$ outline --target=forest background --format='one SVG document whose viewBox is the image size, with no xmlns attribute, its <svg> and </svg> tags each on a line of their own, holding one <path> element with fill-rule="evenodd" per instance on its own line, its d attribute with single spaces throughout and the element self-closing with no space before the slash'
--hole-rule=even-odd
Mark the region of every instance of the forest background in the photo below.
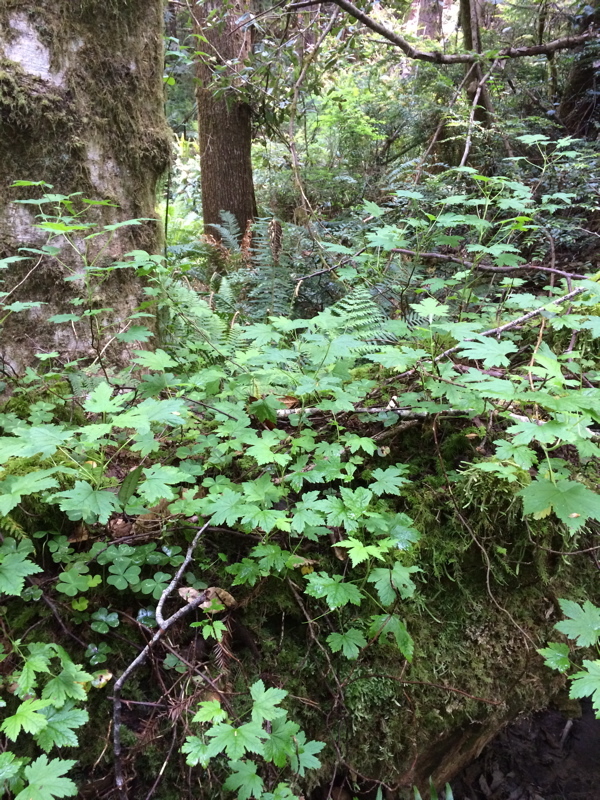
<svg viewBox="0 0 600 800">
<path fill-rule="evenodd" d="M 598 573 L 599 299 L 598 8 L 578 3 L 438 2 L 260 4 L 148 0 L 42 0 L 28 5 L 6 0 L 0 6 L 0 214 L 2 409 L 0 497 L 0 795 L 19 800 L 68 797 L 246 798 L 452 797 L 451 781 L 508 721 L 554 702 L 570 707 L 589 696 L 600 716 Z"/>
</svg>

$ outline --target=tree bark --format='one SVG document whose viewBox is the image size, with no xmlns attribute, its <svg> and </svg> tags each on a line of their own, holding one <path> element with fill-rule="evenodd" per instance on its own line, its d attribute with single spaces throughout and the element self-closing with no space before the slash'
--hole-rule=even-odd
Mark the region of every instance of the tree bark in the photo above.
<svg viewBox="0 0 600 800">
<path fill-rule="evenodd" d="M 237 74 L 251 47 L 250 32 L 238 21 L 247 10 L 243 0 L 236 0 L 225 14 L 220 13 L 220 0 L 208 0 L 194 7 L 195 32 L 204 39 L 198 39 L 198 47 L 204 54 L 199 56 L 197 63 L 198 86 L 197 90 L 203 219 L 206 233 L 218 237 L 218 231 L 211 225 L 222 224 L 221 211 L 233 213 L 242 234 L 257 214 L 252 172 L 251 150 L 252 138 L 251 107 L 240 97 Z M 219 88 L 217 79 L 225 74 L 230 80 L 230 88 Z"/>
<path fill-rule="evenodd" d="M 464 49 L 482 53 L 479 19 L 478 0 L 460 0 L 460 19 L 463 35 Z M 474 119 L 485 127 L 489 127 L 490 117 L 493 112 L 491 100 L 487 86 L 483 85 L 481 89 L 475 111 Z M 475 100 L 477 89 L 484 75 L 481 64 L 476 64 L 471 73 L 471 78 L 467 85 L 467 97 L 472 105 Z M 467 72 L 472 68 L 468 65 L 464 65 Z"/>
<path fill-rule="evenodd" d="M 67 195 L 80 192 L 80 197 L 112 204 L 91 206 L 85 220 L 102 226 L 133 218 L 152 218 L 137 226 L 116 229 L 109 243 L 102 237 L 88 242 L 97 252 L 104 245 L 99 264 L 107 265 L 135 248 L 155 252 L 161 244 L 160 225 L 154 214 L 156 182 L 169 163 L 170 139 L 163 112 L 162 0 L 43 0 L 25 4 L 20 0 L 4 0 L 0 6 L 0 258 L 16 255 L 20 246 L 39 247 L 49 239 L 34 228 L 36 205 L 14 205 L 13 200 L 39 197 L 40 188 L 8 188 L 16 180 L 44 181 L 52 185 L 52 193 Z M 24 367 L 35 363 L 35 353 L 57 350 L 64 361 L 94 355 L 94 332 L 89 319 L 60 326 L 44 321 L 54 313 L 77 310 L 68 302 L 82 293 L 82 279 L 72 280 L 73 274 L 81 275 L 85 264 L 63 240 L 55 239 L 52 243 L 60 248 L 57 257 L 11 263 L 2 287 L 12 301 L 43 301 L 41 308 L 7 317 L 0 335 L 0 356 L 5 374 L 18 374 Z M 120 324 L 142 299 L 142 286 L 129 269 L 115 270 L 98 288 L 93 304 L 107 310 L 99 320 Z M 121 345 L 111 356 L 117 363 L 128 357 Z M 32 276 L 20 283 L 34 266 Z"/>
<path fill-rule="evenodd" d="M 598 100 L 598 94 L 600 81 L 598 68 L 599 58 L 599 50 L 597 41 L 592 40 L 584 45 L 575 55 L 573 63 L 567 79 L 559 109 L 559 119 L 571 135 L 578 137 L 598 138 L 598 125 L 600 121 L 600 104 Z M 593 25 L 597 27 L 600 22 L 600 0 L 595 0 L 590 5 L 594 12 L 587 16 L 582 27 L 583 32 Z"/>
</svg>

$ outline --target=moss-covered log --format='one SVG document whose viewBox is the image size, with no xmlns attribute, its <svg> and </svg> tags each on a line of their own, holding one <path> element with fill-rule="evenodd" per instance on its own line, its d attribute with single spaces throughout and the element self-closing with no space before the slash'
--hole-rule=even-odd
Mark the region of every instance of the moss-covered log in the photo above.
<svg viewBox="0 0 600 800">
<path fill-rule="evenodd" d="M 6 0 L 0 5 L 0 249 L 0 257 L 15 255 L 19 246 L 39 246 L 46 239 L 32 228 L 36 206 L 11 204 L 14 200 L 34 196 L 31 189 L 9 188 L 15 180 L 45 181 L 53 186 L 53 192 L 65 195 L 80 192 L 82 198 L 109 201 L 111 205 L 96 206 L 88 219 L 102 225 L 133 218 L 153 218 L 142 225 L 117 231 L 102 257 L 107 261 L 135 248 L 155 252 L 160 243 L 160 225 L 154 214 L 156 181 L 165 170 L 169 156 L 169 135 L 163 115 L 162 1 L 154 0 L 46 0 L 25 4 L 18 0 Z M 34 353 L 57 349 L 65 359 L 86 356 L 91 344 L 83 326 L 67 331 L 42 321 L 42 317 L 34 311 L 7 319 L 1 335 L 1 354 L 5 372 L 12 373 L 34 362 Z M 80 281 L 65 284 L 63 278 L 72 271 L 81 271 L 81 260 L 66 247 L 57 259 L 45 258 L 14 293 L 10 300 L 46 302 L 43 318 L 68 308 L 68 300 L 80 293 Z M 122 318 L 140 301 L 140 287 L 125 271 L 116 271 L 96 298 L 99 306 L 111 308 L 113 317 Z M 5 274 L 4 292 L 16 287 L 37 262 L 12 263 L 9 275 Z"/>
</svg>

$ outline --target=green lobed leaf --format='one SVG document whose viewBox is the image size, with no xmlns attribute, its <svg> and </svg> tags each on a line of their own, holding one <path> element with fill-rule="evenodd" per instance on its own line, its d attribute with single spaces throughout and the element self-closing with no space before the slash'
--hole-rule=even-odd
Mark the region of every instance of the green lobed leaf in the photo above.
<svg viewBox="0 0 600 800">
<path fill-rule="evenodd" d="M 327 641 L 333 653 L 341 651 L 346 658 L 353 660 L 357 658 L 361 649 L 367 645 L 367 642 L 361 631 L 355 628 L 350 628 L 343 633 L 334 632 L 327 637 Z"/>
<path fill-rule="evenodd" d="M 570 619 L 558 622 L 554 627 L 558 631 L 575 640 L 578 646 L 587 647 L 596 645 L 600 638 L 600 609 L 587 600 L 581 605 L 573 601 L 559 599 L 559 604 L 564 615 Z"/>
<path fill-rule="evenodd" d="M 49 761 L 45 755 L 39 757 L 30 765 L 24 768 L 24 774 L 28 784 L 17 796 L 14 800 L 51 800 L 76 795 L 78 791 L 76 785 L 71 779 L 63 777 L 76 763 L 76 761 L 56 759 Z"/>
</svg>

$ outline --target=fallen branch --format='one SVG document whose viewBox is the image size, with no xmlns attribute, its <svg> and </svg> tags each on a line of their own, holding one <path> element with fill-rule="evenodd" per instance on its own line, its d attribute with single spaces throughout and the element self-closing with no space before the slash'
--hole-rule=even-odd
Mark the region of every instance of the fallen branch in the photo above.
<svg viewBox="0 0 600 800">
<path fill-rule="evenodd" d="M 397 47 L 409 58 L 439 64 L 475 63 L 482 60 L 482 54 L 476 53 L 445 54 L 440 51 L 421 51 L 414 47 L 403 37 L 381 24 L 361 10 L 349 0 L 331 0 L 334 4 L 365 25 L 369 29 L 383 37 Z M 519 47 L 508 47 L 494 52 L 494 58 L 498 60 L 509 58 L 518 58 L 552 53 L 565 49 L 572 49 L 598 36 L 594 30 L 580 35 L 561 38 L 545 44 Z"/>
<path fill-rule="evenodd" d="M 558 275 L 567 279 L 581 280 L 584 276 L 568 272 L 558 269 L 530 263 L 516 266 L 509 266 L 499 267 L 481 263 L 472 262 L 465 259 L 450 255 L 434 252 L 421 252 L 404 248 L 394 248 L 391 252 L 418 257 L 424 259 L 435 259 L 453 262 L 470 269 L 475 269 L 492 272 L 501 273 L 507 273 L 522 270 L 534 270 Z"/>
<path fill-rule="evenodd" d="M 154 646 L 173 624 L 199 606 L 205 599 L 205 594 L 201 591 L 198 596 L 166 619 L 162 618 L 162 608 L 166 599 L 174 589 L 192 558 L 197 543 L 209 524 L 208 521 L 196 534 L 187 551 L 186 556 L 175 577 L 162 593 L 157 608 L 156 617 L 159 624 L 159 628 L 147 645 L 129 665 L 115 683 L 113 690 L 113 739 L 114 761 L 116 793 L 120 800 L 127 800 L 127 795 L 123 770 L 121 740 L 121 711 L 122 707 L 121 692 L 125 683 L 134 670 L 143 663 Z"/>
<path fill-rule="evenodd" d="M 399 418 L 407 420 L 422 420 L 434 415 L 463 416 L 469 414 L 471 410 L 452 409 L 432 411 L 423 411 L 411 409 L 398 408 L 395 404 L 394 399 L 385 407 L 357 407 L 349 411 L 340 412 L 340 414 L 357 413 L 371 414 L 388 413 L 395 413 Z M 280 409 L 276 411 L 277 418 L 286 418 L 294 414 L 298 414 L 310 416 L 328 413 L 322 409 L 315 407 L 302 408 Z"/>
</svg>

